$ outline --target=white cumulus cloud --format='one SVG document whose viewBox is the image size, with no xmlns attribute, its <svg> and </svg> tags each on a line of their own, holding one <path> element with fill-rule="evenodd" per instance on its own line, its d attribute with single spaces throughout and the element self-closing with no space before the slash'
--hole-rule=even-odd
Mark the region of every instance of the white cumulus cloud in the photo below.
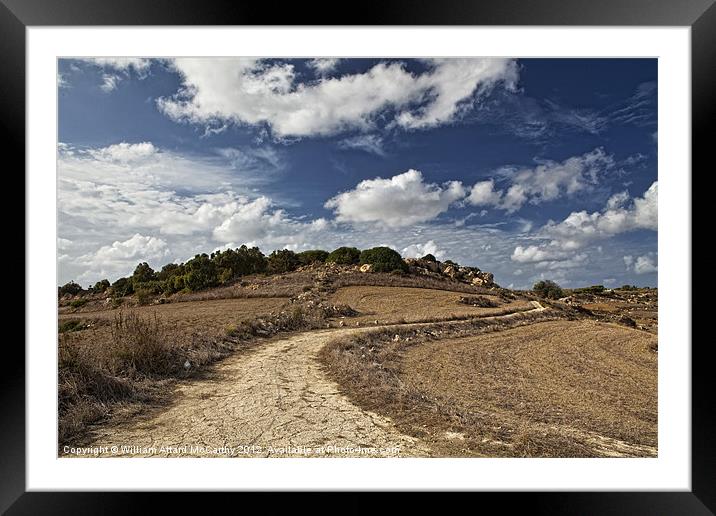
<svg viewBox="0 0 716 516">
<path fill-rule="evenodd" d="M 658 267 L 655 261 L 655 253 L 649 253 L 635 258 L 630 255 L 623 257 L 626 269 L 632 271 L 638 275 L 658 272 Z"/>
<path fill-rule="evenodd" d="M 412 244 L 402 249 L 401 255 L 406 258 L 420 258 L 430 253 L 438 259 L 442 259 L 445 255 L 445 252 L 439 248 L 437 244 L 432 239 L 423 244 Z"/>
<path fill-rule="evenodd" d="M 643 274 L 657 272 L 658 270 L 657 266 L 654 262 L 653 258 L 647 255 L 643 256 L 639 256 L 636 261 L 634 265 L 634 271 L 638 274 Z"/>
<path fill-rule="evenodd" d="M 388 179 L 379 178 L 361 181 L 354 189 L 337 195 L 326 202 L 325 207 L 334 210 L 337 221 L 355 223 L 370 222 L 393 226 L 406 226 L 431 220 L 447 210 L 451 204 L 463 198 L 466 193 L 461 183 L 453 181 L 440 185 L 424 182 L 422 172 L 412 169 Z"/>
<path fill-rule="evenodd" d="M 560 222 L 550 221 L 531 236 L 532 240 L 541 240 L 540 244 L 520 245 L 515 247 L 511 256 L 511 261 L 527 264 L 534 264 L 536 269 L 564 269 L 580 267 L 589 261 L 589 254 L 581 251 L 586 247 L 600 240 L 606 239 L 622 233 L 641 229 L 657 231 L 658 182 L 654 182 L 642 197 L 632 198 L 625 192 L 617 193 L 610 198 L 602 211 L 590 213 L 585 211 L 573 212 Z M 648 256 L 635 258 L 629 254 L 622 257 L 628 270 L 633 270 L 638 273 L 655 272 L 653 263 Z M 601 246 L 596 246 L 595 251 L 602 252 Z"/>
<path fill-rule="evenodd" d="M 658 182 L 654 182 L 642 196 L 628 200 L 623 193 L 617 194 L 617 199 L 613 196 L 607 203 L 605 209 L 599 212 L 588 213 L 585 211 L 573 212 L 562 221 L 557 223 L 551 221 L 541 229 L 541 233 L 544 237 L 549 238 L 562 249 L 579 249 L 596 240 L 610 237 L 618 234 L 640 229 L 656 231 L 658 224 Z"/>
<path fill-rule="evenodd" d="M 471 189 L 470 194 L 467 198 L 467 202 L 476 206 L 499 206 L 502 197 L 502 193 L 495 190 L 494 180 L 487 180 L 476 183 Z"/>
</svg>

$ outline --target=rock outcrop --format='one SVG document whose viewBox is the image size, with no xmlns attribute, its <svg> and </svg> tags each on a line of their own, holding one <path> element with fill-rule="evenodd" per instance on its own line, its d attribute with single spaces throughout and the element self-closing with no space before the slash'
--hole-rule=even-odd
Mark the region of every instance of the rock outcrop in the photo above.
<svg viewBox="0 0 716 516">
<path fill-rule="evenodd" d="M 483 271 L 476 267 L 461 266 L 452 262 L 444 262 L 415 258 L 407 258 L 405 261 L 409 268 L 409 272 L 413 274 L 424 275 L 440 278 L 448 277 L 452 279 L 477 286 L 492 287 L 498 287 L 495 283 L 493 274 L 489 272 Z"/>
</svg>

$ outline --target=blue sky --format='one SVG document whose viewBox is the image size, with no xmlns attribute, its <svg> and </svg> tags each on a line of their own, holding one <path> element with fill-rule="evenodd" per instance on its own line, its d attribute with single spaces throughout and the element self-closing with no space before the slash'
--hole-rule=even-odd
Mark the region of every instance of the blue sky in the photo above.
<svg viewBox="0 0 716 516">
<path fill-rule="evenodd" d="M 89 60 L 63 59 L 58 62 L 58 223 L 59 283 L 74 279 L 84 285 L 129 274 L 140 260 L 156 267 L 222 248 L 257 244 L 265 253 L 285 247 L 299 251 L 314 248 L 391 246 L 407 257 L 431 253 L 493 272 L 500 285 L 526 289 L 539 279 L 552 279 L 564 286 L 637 284 L 657 285 L 657 61 L 653 59 L 260 59 L 204 58 L 182 59 L 98 58 Z"/>
</svg>

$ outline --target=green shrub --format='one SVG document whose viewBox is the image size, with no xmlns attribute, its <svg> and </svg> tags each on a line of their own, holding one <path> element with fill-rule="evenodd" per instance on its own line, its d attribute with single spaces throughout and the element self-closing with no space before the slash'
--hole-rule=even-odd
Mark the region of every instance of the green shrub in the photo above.
<svg viewBox="0 0 716 516">
<path fill-rule="evenodd" d="M 115 297 L 122 297 L 133 294 L 134 290 L 132 282 L 129 278 L 124 277 L 118 279 L 111 285 L 112 295 Z"/>
<path fill-rule="evenodd" d="M 106 291 L 110 286 L 110 284 L 109 280 L 105 279 L 102 280 L 97 282 L 91 289 L 93 293 L 102 293 Z"/>
<path fill-rule="evenodd" d="M 285 249 L 271 252 L 268 258 L 268 269 L 271 274 L 290 272 L 296 269 L 300 264 L 299 259 L 295 252 Z"/>
<path fill-rule="evenodd" d="M 156 274 L 156 279 L 161 285 L 161 291 L 164 293 L 170 294 L 178 291 L 184 288 L 182 277 L 186 272 L 185 268 L 183 264 L 170 263 L 162 267 L 161 271 Z M 180 287 L 176 288 L 177 283 L 181 283 Z"/>
<path fill-rule="evenodd" d="M 461 296 L 458 301 L 459 303 L 477 307 L 488 308 L 494 308 L 499 306 L 499 303 L 489 298 L 482 296 Z"/>
<path fill-rule="evenodd" d="M 213 287 L 218 284 L 218 277 L 216 264 L 207 254 L 203 253 L 195 256 L 184 265 L 188 272 L 183 277 L 183 286 L 191 291 L 196 291 L 201 289 Z"/>
<path fill-rule="evenodd" d="M 354 247 L 340 247 L 329 254 L 326 259 L 326 262 L 347 265 L 358 264 L 360 260 L 361 251 Z"/>
<path fill-rule="evenodd" d="M 302 265 L 306 265 L 314 263 L 324 263 L 328 257 L 329 253 L 325 251 L 321 250 L 308 250 L 297 254 L 298 259 Z"/>
<path fill-rule="evenodd" d="M 225 284 L 231 281 L 234 277 L 233 271 L 229 268 L 225 268 L 223 269 L 219 269 L 220 271 L 218 276 L 218 280 L 220 284 Z"/>
<path fill-rule="evenodd" d="M 156 279 L 156 275 L 154 271 L 146 262 L 141 262 L 143 263 L 138 264 L 133 273 L 131 278 L 134 286 L 136 289 L 138 284 L 145 283 Z"/>
<path fill-rule="evenodd" d="M 156 274 L 156 278 L 161 281 L 166 281 L 171 279 L 176 276 L 184 274 L 185 272 L 183 265 L 181 265 L 174 263 L 170 263 L 163 266 L 161 270 Z"/>
<path fill-rule="evenodd" d="M 59 323 L 58 329 L 59 333 L 63 333 L 77 331 L 84 329 L 86 326 L 79 320 L 70 320 Z"/>
<path fill-rule="evenodd" d="M 184 290 L 186 287 L 185 283 L 184 276 L 176 276 L 172 278 L 171 283 L 171 290 L 174 292 L 178 292 Z"/>
<path fill-rule="evenodd" d="M 546 299 L 556 299 L 564 297 L 564 293 L 560 286 L 556 283 L 550 280 L 543 280 L 534 284 L 532 291 L 539 296 Z"/>
<path fill-rule="evenodd" d="M 217 251 L 211 254 L 211 259 L 215 264 L 218 270 L 218 278 L 221 283 L 226 283 L 237 277 L 265 272 L 267 269 L 267 259 L 257 247 L 249 248 L 243 244 L 240 248 L 234 249 L 228 249 L 224 251 Z"/>
<path fill-rule="evenodd" d="M 71 281 L 58 288 L 58 295 L 61 297 L 67 294 L 74 295 L 78 294 L 82 291 L 82 287 L 74 281 Z"/>
<path fill-rule="evenodd" d="M 135 292 L 137 299 L 138 304 L 142 306 L 146 305 L 150 303 L 152 294 L 151 290 L 144 288 L 139 288 Z"/>
<path fill-rule="evenodd" d="M 73 300 L 70 304 L 71 307 L 76 309 L 81 307 L 85 305 L 88 301 L 87 299 L 76 299 L 78 300 Z"/>
<path fill-rule="evenodd" d="M 377 247 L 365 250 L 360 253 L 360 264 L 370 264 L 373 272 L 391 272 L 395 271 L 402 272 L 407 271 L 408 267 L 399 253 L 392 249 L 387 247 Z"/>
<path fill-rule="evenodd" d="M 602 285 L 595 285 L 591 286 L 582 288 L 574 289 L 574 293 L 579 293 L 592 294 L 597 295 L 602 293 L 607 289 Z"/>
<path fill-rule="evenodd" d="M 436 262 L 438 262 L 437 261 L 434 255 L 430 254 L 427 254 L 420 259 L 424 261 Z"/>
<path fill-rule="evenodd" d="M 156 280 L 152 280 L 142 283 L 138 283 L 134 285 L 135 293 L 142 289 L 151 295 L 157 295 L 161 294 L 165 292 L 167 286 L 167 282 Z"/>
</svg>

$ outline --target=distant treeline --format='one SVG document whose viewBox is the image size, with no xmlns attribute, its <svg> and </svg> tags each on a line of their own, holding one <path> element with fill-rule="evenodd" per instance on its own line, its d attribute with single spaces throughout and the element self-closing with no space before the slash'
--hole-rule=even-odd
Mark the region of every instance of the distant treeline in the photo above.
<svg viewBox="0 0 716 516">
<path fill-rule="evenodd" d="M 239 248 L 213 252 L 209 256 L 205 253 L 199 254 L 185 263 L 170 263 L 165 265 L 158 271 L 153 270 L 146 262 L 139 263 L 131 276 L 120 278 L 113 283 L 106 279 L 99 281 L 86 290 L 73 280 L 57 289 L 60 297 L 67 294 L 74 295 L 82 293 L 107 293 L 116 298 L 136 294 L 140 297 L 162 294 L 172 294 L 178 292 L 191 292 L 224 285 L 244 276 L 255 274 L 279 274 L 293 271 L 302 266 L 318 262 L 326 262 L 347 265 L 356 264 L 370 264 L 373 271 L 379 272 L 406 271 L 408 267 L 398 252 L 387 247 L 377 247 L 361 251 L 353 247 L 341 247 L 329 253 L 323 250 L 309 250 L 298 253 L 287 249 L 274 251 L 266 257 L 258 247 L 248 247 L 243 245 Z"/>
</svg>

